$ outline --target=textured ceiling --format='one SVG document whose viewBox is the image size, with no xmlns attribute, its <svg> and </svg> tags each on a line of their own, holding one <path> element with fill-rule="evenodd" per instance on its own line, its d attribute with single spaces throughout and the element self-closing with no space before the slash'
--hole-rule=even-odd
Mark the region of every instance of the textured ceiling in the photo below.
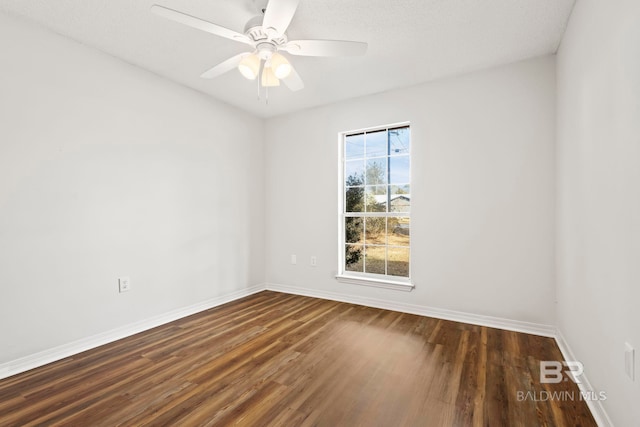
<svg viewBox="0 0 640 427">
<path fill-rule="evenodd" d="M 257 83 L 246 80 L 235 70 L 213 80 L 200 79 L 199 75 L 219 62 L 246 50 L 245 45 L 172 22 L 149 12 L 154 2 L 242 32 L 246 22 L 257 13 L 253 0 L 0 0 L 0 10 L 28 18 L 54 31 L 184 85 L 207 94 L 258 116 L 268 117 L 359 96 L 412 85 L 442 77 L 552 53 L 557 50 L 575 0 L 301 0 L 288 32 L 289 39 L 340 39 L 369 42 L 366 56 L 350 58 L 289 57 L 305 83 L 305 89 L 292 93 L 284 86 L 269 90 L 269 105 L 257 101 Z"/>
</svg>

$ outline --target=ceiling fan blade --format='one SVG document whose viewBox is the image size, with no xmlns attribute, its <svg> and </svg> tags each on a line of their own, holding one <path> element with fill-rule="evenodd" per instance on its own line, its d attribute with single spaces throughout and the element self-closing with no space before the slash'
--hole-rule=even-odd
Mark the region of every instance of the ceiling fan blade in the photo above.
<svg viewBox="0 0 640 427">
<path fill-rule="evenodd" d="M 151 11 L 158 15 L 171 20 L 206 32 L 237 41 L 251 45 L 253 45 L 252 40 L 243 34 L 237 32 L 201 19 L 160 5 L 155 4 L 151 7 Z"/>
<path fill-rule="evenodd" d="M 245 52 L 232 57 L 226 60 L 201 74 L 201 78 L 211 79 L 223 74 L 237 67 L 244 57 L 245 57 L 251 54 L 247 52 Z"/>
<path fill-rule="evenodd" d="M 282 79 L 285 85 L 292 91 L 298 91 L 304 88 L 304 83 L 299 75 L 293 67 L 292 68 L 290 74 L 286 78 Z"/>
<path fill-rule="evenodd" d="M 266 8 L 263 21 L 263 27 L 266 29 L 273 28 L 279 35 L 283 35 L 287 29 L 291 21 L 299 3 L 299 0 L 270 0 Z"/>
<path fill-rule="evenodd" d="M 354 56 L 365 55 L 369 44 L 362 42 L 331 40 L 294 40 L 289 42 L 284 46 L 279 49 L 284 50 L 293 55 L 308 56 Z"/>
</svg>

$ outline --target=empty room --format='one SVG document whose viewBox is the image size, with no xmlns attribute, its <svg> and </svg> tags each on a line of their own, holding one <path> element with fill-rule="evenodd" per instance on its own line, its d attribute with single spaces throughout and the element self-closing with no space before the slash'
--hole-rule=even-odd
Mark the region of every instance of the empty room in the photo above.
<svg viewBox="0 0 640 427">
<path fill-rule="evenodd" d="M 0 0 L 0 426 L 606 426 L 640 426 L 640 127 L 640 1 L 631 0 Z"/>
</svg>

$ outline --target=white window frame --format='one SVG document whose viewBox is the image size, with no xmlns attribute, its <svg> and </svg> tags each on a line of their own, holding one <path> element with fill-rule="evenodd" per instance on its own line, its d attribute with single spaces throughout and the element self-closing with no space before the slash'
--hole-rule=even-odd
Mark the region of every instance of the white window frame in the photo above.
<svg viewBox="0 0 640 427">
<path fill-rule="evenodd" d="M 344 226 L 346 214 L 344 211 L 345 207 L 345 142 L 348 135 L 366 132 L 372 132 L 402 127 L 409 127 L 410 143 L 409 147 L 410 169 L 410 185 L 412 185 L 412 168 L 413 164 L 412 155 L 413 142 L 411 138 L 411 128 L 410 121 L 342 132 L 338 136 L 338 156 L 339 160 L 338 191 L 338 273 L 335 277 L 339 282 L 367 286 L 405 291 L 411 291 L 414 287 L 411 278 L 413 251 L 413 237 L 409 242 L 409 277 L 405 277 L 348 271 L 345 270 L 345 233 Z M 394 216 L 387 213 L 371 214 L 369 216 L 380 216 L 385 217 Z M 412 218 L 412 206 L 410 212 L 401 214 Z M 415 199 L 412 192 L 411 200 Z M 410 227 L 413 228 L 413 220 Z"/>
</svg>

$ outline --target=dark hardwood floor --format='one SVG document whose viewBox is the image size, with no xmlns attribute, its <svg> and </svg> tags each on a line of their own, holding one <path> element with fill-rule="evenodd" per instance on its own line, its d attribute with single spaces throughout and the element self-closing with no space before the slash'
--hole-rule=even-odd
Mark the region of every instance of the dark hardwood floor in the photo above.
<svg viewBox="0 0 640 427">
<path fill-rule="evenodd" d="M 346 426 L 595 426 L 595 422 L 572 381 L 555 384 L 539 384 L 539 360 L 563 360 L 553 339 L 355 305 L 272 292 L 263 292 L 183 319 L 10 378 L 0 381 L 0 426 L 62 425 L 77 426 L 208 426 L 213 425 Z M 563 392 L 564 399 L 541 399 L 541 392 Z M 523 399 L 517 392 L 531 392 Z"/>
</svg>

